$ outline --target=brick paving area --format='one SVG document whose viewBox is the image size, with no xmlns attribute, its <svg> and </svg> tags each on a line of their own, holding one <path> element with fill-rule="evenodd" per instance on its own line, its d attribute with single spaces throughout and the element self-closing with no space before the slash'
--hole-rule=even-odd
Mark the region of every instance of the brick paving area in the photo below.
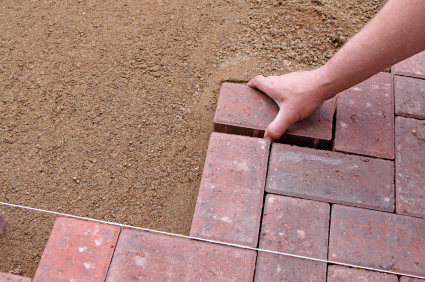
<svg viewBox="0 0 425 282">
<path fill-rule="evenodd" d="M 211 135 L 190 236 L 301 256 L 296 257 L 136 230 L 121 230 L 117 227 L 68 218 L 58 218 L 33 281 L 362 281 L 417 282 L 425 280 L 358 268 L 364 267 L 416 276 L 425 276 L 425 130 L 423 96 L 425 55 L 420 54 L 394 67 L 396 75 L 382 73 L 340 94 L 337 102 L 331 101 L 322 107 L 309 121 L 297 124 L 281 141 L 297 146 L 269 142 L 261 138 L 267 125 L 277 113 L 277 105 L 260 92 L 241 85 L 224 83 L 214 120 L 214 129 L 219 132 Z M 28 281 L 17 277 L 1 275 L 0 281 Z M 337 263 L 351 264 L 358 267 L 341 266 Z M 322 260 L 310 260 L 305 257 Z"/>
<path fill-rule="evenodd" d="M 407 76 L 425 79 L 425 51 L 415 55 L 410 58 L 403 61 L 399 63 L 394 66 L 394 70 L 396 75 Z"/>
<path fill-rule="evenodd" d="M 351 153 L 389 159 L 394 159 L 394 108 L 393 83 L 393 75 L 386 73 L 380 73 L 367 80 L 343 92 L 338 95 L 334 143 L 334 150 L 347 153 Z"/>
</svg>

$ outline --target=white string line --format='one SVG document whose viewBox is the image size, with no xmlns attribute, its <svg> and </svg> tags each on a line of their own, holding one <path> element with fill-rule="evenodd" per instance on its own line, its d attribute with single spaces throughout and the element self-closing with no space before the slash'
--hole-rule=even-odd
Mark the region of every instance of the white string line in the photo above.
<svg viewBox="0 0 425 282">
<path fill-rule="evenodd" d="M 138 227 L 112 222 L 90 218 L 78 216 L 46 210 L 8 203 L 0 202 L 0 206 L 1 205 L 41 212 L 67 217 L 84 220 L 96 222 L 104 224 L 112 225 L 149 232 L 165 235 L 187 239 L 205 242 L 215 244 L 222 245 L 244 249 L 274 254 L 315 261 L 356 268 L 374 271 L 384 273 L 390 274 L 410 277 L 414 278 L 425 279 L 425 277 L 402 273 L 368 267 L 344 263 L 309 257 L 305 256 L 297 255 L 281 252 L 275 251 L 256 248 L 237 244 L 229 243 L 207 239 L 194 237 L 178 234 Z"/>
</svg>

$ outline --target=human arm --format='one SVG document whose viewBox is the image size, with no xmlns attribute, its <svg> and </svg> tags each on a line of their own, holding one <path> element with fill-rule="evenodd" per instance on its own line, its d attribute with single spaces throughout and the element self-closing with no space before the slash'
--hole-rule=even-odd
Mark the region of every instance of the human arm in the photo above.
<svg viewBox="0 0 425 282">
<path fill-rule="evenodd" d="M 425 0 L 390 0 L 372 20 L 357 34 L 352 38 L 322 67 L 312 71 L 291 73 L 286 75 L 269 77 L 257 76 L 248 83 L 249 86 L 259 89 L 271 97 L 279 105 L 280 110 L 276 118 L 266 129 L 265 137 L 273 141 L 277 141 L 290 125 L 309 116 L 321 106 L 325 100 L 332 98 L 337 94 L 363 81 L 386 68 L 415 54 L 425 49 Z"/>
</svg>

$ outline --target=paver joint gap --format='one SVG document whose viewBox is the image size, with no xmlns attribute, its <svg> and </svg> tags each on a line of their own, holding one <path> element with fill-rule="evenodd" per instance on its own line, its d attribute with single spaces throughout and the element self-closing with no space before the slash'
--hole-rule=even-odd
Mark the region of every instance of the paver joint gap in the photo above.
<svg viewBox="0 0 425 282">
<path fill-rule="evenodd" d="M 105 282 L 108 277 L 110 268 L 114 258 L 116 249 L 119 241 L 120 240 L 123 229 L 124 228 L 120 228 L 120 233 L 119 231 L 118 237 L 116 241 L 116 245 L 115 243 L 114 248 L 110 263 L 109 264 L 108 269 L 106 273 L 106 275 Z"/>
</svg>

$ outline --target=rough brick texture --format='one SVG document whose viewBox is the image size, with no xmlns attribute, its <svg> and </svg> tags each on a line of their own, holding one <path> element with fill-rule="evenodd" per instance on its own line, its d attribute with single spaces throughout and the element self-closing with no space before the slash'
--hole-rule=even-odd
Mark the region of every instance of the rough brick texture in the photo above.
<svg viewBox="0 0 425 282">
<path fill-rule="evenodd" d="M 252 281 L 254 274 L 256 255 L 255 251 L 214 244 L 174 237 L 132 230 L 122 230 L 106 281 L 108 282 L 123 281 L 241 281 Z"/>
<path fill-rule="evenodd" d="M 425 279 L 412 278 L 410 277 L 403 276 L 401 277 L 400 278 L 400 282 L 425 282 Z"/>
<path fill-rule="evenodd" d="M 6 222 L 2 215 L 0 213 L 0 236 L 2 235 L 6 226 Z"/>
<path fill-rule="evenodd" d="M 217 133 L 212 133 L 211 135 L 196 205 L 190 235 L 194 237 L 204 238 L 256 247 L 258 239 L 265 182 L 270 143 L 263 139 Z"/>
<path fill-rule="evenodd" d="M 328 203 L 319 202 L 268 194 L 266 197 L 260 236 L 259 248 L 268 250 L 275 251 L 321 259 L 326 259 L 327 255 L 330 207 Z"/>
<path fill-rule="evenodd" d="M 393 75 L 386 73 L 379 73 L 371 78 L 339 94 L 337 102 L 336 117 L 336 124 L 334 146 L 334 150 L 389 159 L 394 159 L 394 122 L 393 89 L 392 85 L 393 79 Z"/>
<path fill-rule="evenodd" d="M 425 51 L 424 51 L 413 56 L 395 65 L 394 68 L 395 74 L 420 78 L 425 78 Z"/>
<path fill-rule="evenodd" d="M 395 108 L 396 115 L 398 115 L 420 119 L 425 119 L 425 80 L 399 76 L 395 76 L 394 81 Z"/>
<path fill-rule="evenodd" d="M 422 121 L 400 117 L 396 117 L 396 209 L 397 213 L 421 217 L 425 217 L 425 121 Z"/>
<path fill-rule="evenodd" d="M 275 118 L 279 110 L 277 104 L 265 94 L 248 86 L 229 83 L 224 83 L 222 86 L 216 112 L 214 118 L 214 131 L 219 132 L 256 137 L 263 137 L 266 128 Z M 331 146 L 333 118 L 335 107 L 334 99 L 328 101 L 317 111 L 310 117 L 291 126 L 279 142 L 282 142 L 317 148 L 325 148 Z"/>
<path fill-rule="evenodd" d="M 310 281 L 326 281 L 326 270 L 327 264 L 323 262 L 319 262 L 305 259 L 297 258 L 281 255 L 259 252 L 257 259 L 257 263 L 255 271 L 255 282 L 262 282 L 283 281 L 287 282 Z"/>
<path fill-rule="evenodd" d="M 393 212 L 395 203 L 394 194 L 394 163 L 391 161 L 326 151 L 316 150 L 274 143 L 271 152 L 266 187 L 266 192 L 277 194 L 341 204 Z"/>
<path fill-rule="evenodd" d="M 395 275 L 365 270 L 363 269 L 358 269 L 341 266 L 333 265 L 328 266 L 328 277 L 327 282 L 339 282 L 343 281 L 356 282 L 375 282 L 379 281 L 392 282 L 398 282 L 398 277 Z"/>
<path fill-rule="evenodd" d="M 425 219 L 417 218 L 375 211 L 337 205 L 333 205 L 332 209 L 329 248 L 329 260 L 332 261 L 398 272 L 410 275 L 414 275 L 421 276 L 425 275 L 425 255 L 424 257 L 425 243 L 424 237 L 425 231 Z"/>
<path fill-rule="evenodd" d="M 0 281 L 3 282 L 31 282 L 31 279 L 26 277 L 18 276 L 4 273 L 0 273 Z"/>
<path fill-rule="evenodd" d="M 33 280 L 42 282 L 57 281 L 104 281 L 107 273 L 108 269 L 120 231 L 120 228 L 113 226 L 69 218 L 59 217 L 56 220 L 43 254 Z"/>
</svg>

